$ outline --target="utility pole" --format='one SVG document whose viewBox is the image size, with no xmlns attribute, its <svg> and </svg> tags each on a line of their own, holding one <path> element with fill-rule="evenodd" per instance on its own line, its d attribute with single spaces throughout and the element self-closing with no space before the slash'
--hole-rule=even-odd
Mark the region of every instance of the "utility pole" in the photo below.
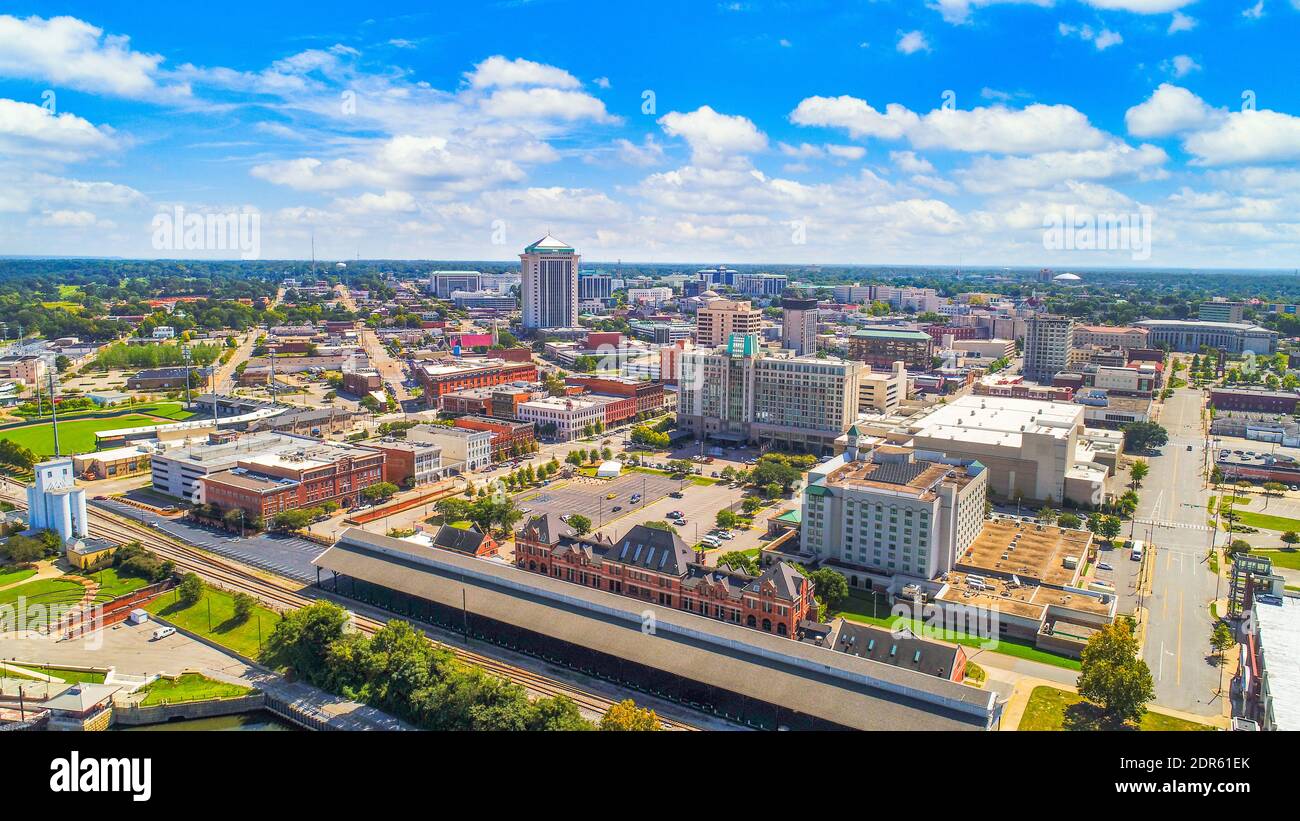
<svg viewBox="0 0 1300 821">
<path fill-rule="evenodd" d="M 191 365 L 192 357 L 190 345 L 184 345 L 182 349 L 186 372 L 186 406 L 188 410 L 191 403 L 191 392 L 190 383 Z"/>
<path fill-rule="evenodd" d="M 47 371 L 49 379 L 49 390 L 51 405 L 51 409 L 52 427 L 55 457 L 59 457 L 61 454 L 57 429 L 57 416 L 55 398 L 54 372 L 52 369 Z"/>
</svg>

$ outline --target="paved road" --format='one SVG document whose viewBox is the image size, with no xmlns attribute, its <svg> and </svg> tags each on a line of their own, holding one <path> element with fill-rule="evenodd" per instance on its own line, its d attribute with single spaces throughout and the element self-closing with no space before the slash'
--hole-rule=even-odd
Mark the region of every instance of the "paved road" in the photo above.
<svg viewBox="0 0 1300 821">
<path fill-rule="evenodd" d="M 1204 457 L 1204 437 L 1200 411 L 1204 395 L 1198 390 L 1182 387 L 1166 403 L 1159 421 L 1169 431 L 1169 441 L 1160 455 L 1147 458 L 1152 468 L 1140 492 L 1141 499 L 1137 515 L 1137 538 L 1148 538 L 1155 545 L 1153 591 L 1144 601 L 1150 617 L 1143 654 L 1155 678 L 1156 704 L 1204 715 L 1220 713 L 1222 703 L 1214 693 L 1219 685 L 1220 670 L 1210 662 L 1212 653 L 1209 642 L 1212 625 L 1208 604 L 1216 597 L 1216 576 L 1209 571 L 1206 559 L 1211 537 L 1206 510 L 1209 495 L 1201 475 Z"/>
</svg>

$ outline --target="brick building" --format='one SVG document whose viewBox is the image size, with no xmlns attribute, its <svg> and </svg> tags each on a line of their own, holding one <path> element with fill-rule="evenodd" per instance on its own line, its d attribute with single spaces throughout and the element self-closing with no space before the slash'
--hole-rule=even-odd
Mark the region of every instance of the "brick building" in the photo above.
<svg viewBox="0 0 1300 821">
<path fill-rule="evenodd" d="M 692 550 L 676 533 L 638 525 L 613 542 L 596 538 L 579 538 L 553 513 L 530 518 L 516 534 L 515 565 L 521 569 L 610 592 L 787 637 L 796 637 L 799 623 L 817 615 L 811 582 L 786 562 L 772 563 L 759 577 L 698 562 Z"/>
<path fill-rule="evenodd" d="M 475 362 L 457 361 L 453 362 L 439 361 L 422 363 L 416 369 L 417 378 L 423 388 L 426 402 L 430 407 L 438 405 L 440 397 L 445 394 L 470 388 L 488 387 L 516 381 L 535 382 L 538 377 L 536 366 L 531 362 L 510 362 L 500 359 L 486 359 Z"/>
<path fill-rule="evenodd" d="M 315 442 L 307 445 L 297 445 L 249 454 L 239 459 L 235 467 L 205 476 L 198 480 L 201 502 L 215 505 L 222 510 L 242 509 L 250 519 L 260 516 L 265 520 L 282 511 L 319 506 L 330 501 L 349 508 L 360 502 L 363 489 L 384 480 L 385 455 L 382 451 L 330 442 Z"/>
<path fill-rule="evenodd" d="M 345 392 L 359 396 L 363 396 L 377 390 L 381 390 L 383 386 L 382 376 L 377 369 L 358 369 L 356 370 L 344 370 L 342 374 L 342 388 Z"/>
<path fill-rule="evenodd" d="M 441 455 L 441 446 L 431 443 L 411 442 L 393 439 L 387 439 L 367 445 L 385 453 L 384 472 L 384 480 L 402 487 L 415 487 L 431 484 L 439 480 L 442 474 Z"/>
<path fill-rule="evenodd" d="M 635 410 L 633 415 L 657 412 L 662 409 L 664 401 L 664 390 L 663 383 L 659 381 L 639 380 L 622 377 L 614 377 L 579 375 L 568 375 L 565 379 L 565 385 L 581 387 L 594 394 L 623 397 L 631 397 L 635 399 Z"/>
<path fill-rule="evenodd" d="M 493 461 L 500 461 L 510 456 L 531 452 L 535 439 L 535 429 L 533 423 L 494 418 L 478 415 L 468 415 L 457 418 L 454 423 L 457 428 L 472 430 L 487 431 L 492 433 L 491 447 Z"/>
<path fill-rule="evenodd" d="M 1215 388 L 1210 391 L 1210 404 L 1217 410 L 1245 411 L 1271 413 L 1296 414 L 1300 395 L 1294 392 L 1245 389 Z"/>
</svg>

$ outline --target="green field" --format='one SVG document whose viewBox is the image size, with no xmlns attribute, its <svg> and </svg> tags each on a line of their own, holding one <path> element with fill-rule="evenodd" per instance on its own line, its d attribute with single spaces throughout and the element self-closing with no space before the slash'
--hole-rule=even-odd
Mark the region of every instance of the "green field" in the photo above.
<svg viewBox="0 0 1300 821">
<path fill-rule="evenodd" d="M 108 408 L 96 407 L 73 411 L 59 411 L 59 421 L 69 420 L 92 415 L 108 413 L 121 413 L 125 416 L 126 412 L 145 414 L 172 420 L 182 420 L 194 416 L 191 412 L 184 410 L 181 402 L 160 401 L 126 406 L 116 406 Z M 47 403 L 41 414 L 41 418 L 48 419 L 49 411 Z M 26 418 L 31 418 L 35 414 L 29 415 L 15 411 L 16 415 Z"/>
<path fill-rule="evenodd" d="M 1251 554 L 1269 558 L 1275 567 L 1280 567 L 1295 570 L 1300 570 L 1300 551 L 1294 548 L 1288 548 L 1277 550 L 1253 550 Z"/>
<path fill-rule="evenodd" d="M 1079 670 L 1081 665 L 1078 660 L 1039 649 L 1031 644 L 999 636 L 992 647 L 983 648 L 984 639 L 960 633 L 952 635 L 945 632 L 941 640 L 969 647 L 1048 664 L 1066 669 Z M 849 620 L 884 627 L 893 627 L 894 621 L 889 615 L 890 607 L 881 597 L 875 600 L 863 595 L 851 592 L 849 599 L 837 614 Z M 906 626 L 919 636 L 925 637 L 928 628 L 917 619 L 907 619 Z"/>
<path fill-rule="evenodd" d="M 169 703 L 173 704 L 187 702 L 242 697 L 252 692 L 252 688 L 213 680 L 196 673 L 181 674 L 176 680 L 159 678 L 139 691 L 146 694 L 141 706 L 151 706 Z"/>
<path fill-rule="evenodd" d="M 0 587 L 4 587 L 18 582 L 30 577 L 37 572 L 35 568 L 15 569 L 8 569 L 0 568 Z"/>
<path fill-rule="evenodd" d="M 121 577 L 115 568 L 102 569 L 85 575 L 99 584 L 99 590 L 95 598 L 95 603 L 105 603 L 139 589 L 148 585 L 149 581 L 145 579 L 127 575 Z"/>
<path fill-rule="evenodd" d="M 20 597 L 24 597 L 27 605 L 39 604 L 41 605 L 74 604 L 80 601 L 85 592 L 85 588 L 77 582 L 57 578 L 53 579 L 42 579 L 25 583 L 0 591 L 0 606 L 15 603 Z"/>
<path fill-rule="evenodd" d="M 132 413 L 116 417 L 100 419 L 70 419 L 59 423 L 60 451 L 65 454 L 90 452 L 96 449 L 95 433 L 99 431 L 143 426 L 164 423 L 164 420 L 136 413 Z M 26 447 L 41 456 L 52 456 L 54 452 L 53 430 L 50 422 L 43 422 L 4 430 L 0 430 L 0 438 L 7 439 Z"/>
<path fill-rule="evenodd" d="M 1214 730 L 1211 726 L 1190 721 L 1149 710 L 1145 714 L 1137 727 L 1127 724 L 1117 727 L 1105 724 L 1099 716 L 1097 708 L 1076 694 L 1050 686 L 1039 686 L 1033 690 L 1017 729 L 1021 731 L 1045 731 L 1115 729 L 1154 731 L 1197 731 Z"/>
<path fill-rule="evenodd" d="M 69 683 L 103 683 L 105 679 L 105 674 L 101 672 L 72 670 L 58 667 L 49 667 L 36 663 L 20 661 L 16 661 L 15 664 L 24 669 L 57 678 Z M 41 680 L 34 677 L 25 675 L 10 671 L 7 675 L 18 678 Z"/>
<path fill-rule="evenodd" d="M 1300 519 L 1278 516 L 1250 511 L 1234 510 L 1236 517 L 1236 522 L 1251 527 L 1283 532 L 1290 531 L 1300 532 Z"/>
<path fill-rule="evenodd" d="M 206 589 L 203 598 L 187 608 L 178 603 L 176 590 L 160 596 L 145 606 L 147 611 L 186 631 L 199 635 L 246 657 L 256 659 L 260 655 L 259 632 L 263 643 L 281 618 L 275 612 L 257 605 L 251 617 L 243 623 L 235 623 L 234 618 L 233 595 L 220 590 Z"/>
</svg>

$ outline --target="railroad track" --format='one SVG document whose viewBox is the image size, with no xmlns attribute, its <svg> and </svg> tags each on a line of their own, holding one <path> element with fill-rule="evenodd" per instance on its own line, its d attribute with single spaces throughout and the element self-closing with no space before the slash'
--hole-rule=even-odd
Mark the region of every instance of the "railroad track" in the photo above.
<svg viewBox="0 0 1300 821">
<path fill-rule="evenodd" d="M 118 517 L 97 508 L 90 514 L 89 531 L 92 535 L 118 542 L 137 541 L 159 555 L 170 560 L 183 572 L 192 572 L 226 589 L 249 593 L 278 612 L 304 607 L 323 597 L 302 594 L 304 589 L 287 580 L 283 581 L 254 572 L 240 564 L 196 548 L 138 522 Z M 441 642 L 430 636 L 429 640 L 464 662 L 544 696 L 566 696 L 581 708 L 601 715 L 615 702 L 576 687 L 500 660 Z M 356 629 L 371 636 L 384 625 L 383 621 L 351 611 Z M 661 717 L 661 724 L 667 729 L 696 730 L 691 725 Z M 5 477 L 3 484 L 7 487 L 22 486 Z M 24 509 L 26 504 L 11 497 L 10 501 Z"/>
</svg>

